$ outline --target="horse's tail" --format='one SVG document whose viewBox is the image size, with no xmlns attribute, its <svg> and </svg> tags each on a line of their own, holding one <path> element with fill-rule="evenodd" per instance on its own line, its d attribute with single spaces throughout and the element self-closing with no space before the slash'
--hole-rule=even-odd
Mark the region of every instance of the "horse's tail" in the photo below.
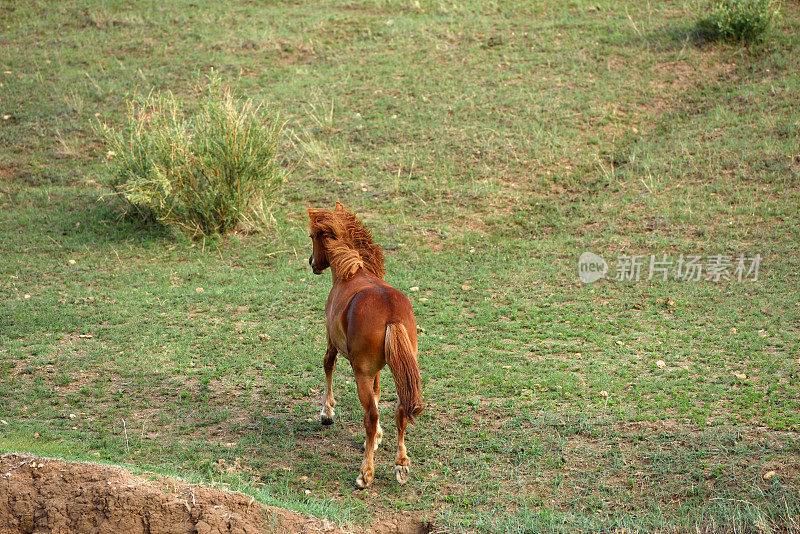
<svg viewBox="0 0 800 534">
<path fill-rule="evenodd" d="M 424 405 L 421 399 L 421 378 L 415 354 L 405 326 L 400 323 L 392 323 L 387 325 L 385 339 L 385 351 L 386 359 L 394 378 L 399 401 L 411 423 L 414 417 L 424 410 Z"/>
</svg>

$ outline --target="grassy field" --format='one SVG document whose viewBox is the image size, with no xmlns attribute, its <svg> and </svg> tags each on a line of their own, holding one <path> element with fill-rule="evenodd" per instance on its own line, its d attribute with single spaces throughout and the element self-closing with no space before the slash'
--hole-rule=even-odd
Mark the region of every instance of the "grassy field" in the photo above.
<svg viewBox="0 0 800 534">
<path fill-rule="evenodd" d="M 692 34 L 694 15 L 680 2 L 589 1 L 547 2 L 318 1 L 24 2 L 0 3 L 0 417 L 0 449 L 112 462 L 242 489 L 263 500 L 346 523 L 367 524 L 376 517 L 407 510 L 447 531 L 699 530 L 776 531 L 800 528 L 800 245 L 800 6 L 784 1 L 781 21 L 763 43 L 750 46 L 704 43 Z M 191 100 L 193 84 L 213 68 L 236 91 L 279 109 L 287 123 L 283 151 L 288 177 L 266 233 L 195 241 L 121 217 L 122 204 L 101 187 L 105 153 L 92 123 L 122 124 L 127 98 L 164 89 Z M 354 490 L 364 430 L 352 375 L 343 359 L 334 375 L 338 421 L 324 429 L 317 420 L 323 384 L 324 302 L 331 281 L 309 272 L 306 206 L 330 206 L 338 199 L 362 216 L 387 252 L 387 280 L 410 295 L 421 327 L 420 356 L 427 411 L 407 435 L 413 478 L 405 488 L 393 482 L 394 384 L 386 372 L 381 412 L 387 434 L 370 491 Z M 578 280 L 577 258 L 588 250 L 618 265 L 618 255 L 762 255 L 757 281 L 605 280 L 586 286 Z"/>
</svg>

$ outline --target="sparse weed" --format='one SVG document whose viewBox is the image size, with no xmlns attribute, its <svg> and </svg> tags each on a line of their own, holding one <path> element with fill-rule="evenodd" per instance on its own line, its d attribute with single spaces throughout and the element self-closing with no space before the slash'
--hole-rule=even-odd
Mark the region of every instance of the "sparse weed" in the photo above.
<svg viewBox="0 0 800 534">
<path fill-rule="evenodd" d="M 333 146 L 325 140 L 315 136 L 311 130 L 300 123 L 297 128 L 297 131 L 292 131 L 291 136 L 291 140 L 294 145 L 301 155 L 302 160 L 308 167 L 311 171 L 318 171 L 327 169 L 332 170 L 336 170 L 339 166 L 341 162 L 342 156 L 341 150 Z"/>
</svg>

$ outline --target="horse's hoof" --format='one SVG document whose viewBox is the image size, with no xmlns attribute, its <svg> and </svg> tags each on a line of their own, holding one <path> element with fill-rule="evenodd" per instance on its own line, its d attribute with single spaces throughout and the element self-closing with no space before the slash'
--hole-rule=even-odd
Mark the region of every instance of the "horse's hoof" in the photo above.
<svg viewBox="0 0 800 534">
<path fill-rule="evenodd" d="M 334 418 L 326 415 L 321 415 L 321 424 L 326 426 L 330 425 L 334 423 Z"/>
<path fill-rule="evenodd" d="M 395 468 L 395 477 L 399 484 L 405 484 L 409 479 L 410 473 L 410 469 L 408 466 L 404 466 L 396 465 Z"/>
<path fill-rule="evenodd" d="M 370 485 L 364 481 L 363 477 L 360 473 L 355 481 L 356 485 L 356 487 L 360 490 L 364 490 Z"/>
</svg>

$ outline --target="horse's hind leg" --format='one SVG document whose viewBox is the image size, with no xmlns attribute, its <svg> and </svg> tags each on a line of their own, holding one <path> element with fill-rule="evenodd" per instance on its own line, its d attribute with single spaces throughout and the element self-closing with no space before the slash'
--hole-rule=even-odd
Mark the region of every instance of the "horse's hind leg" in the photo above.
<svg viewBox="0 0 800 534">
<path fill-rule="evenodd" d="M 335 414 L 334 410 L 335 402 L 332 390 L 332 376 L 335 366 L 337 355 L 337 350 L 328 339 L 328 347 L 323 360 L 323 365 L 325 373 L 325 390 L 322 410 L 320 415 L 322 425 L 329 425 L 333 423 Z"/>
<path fill-rule="evenodd" d="M 374 477 L 374 467 L 373 454 L 376 447 L 376 438 L 378 426 L 378 412 L 375 394 L 374 393 L 374 377 L 363 374 L 356 373 L 356 381 L 358 393 L 364 412 L 364 423 L 366 434 L 364 457 L 359 474 L 356 480 L 356 485 L 361 489 L 365 489 L 372 481 Z"/>
<path fill-rule="evenodd" d="M 404 435 L 408 422 L 408 418 L 401 404 L 398 401 L 395 415 L 398 438 L 398 449 L 396 458 L 395 475 L 399 484 L 404 484 L 408 481 L 410 473 L 410 461 L 407 455 L 404 439 Z"/>
<path fill-rule="evenodd" d="M 373 394 L 375 398 L 375 402 L 376 406 L 379 404 L 381 395 L 380 380 L 380 372 L 379 370 L 375 377 L 373 387 Z M 374 445 L 374 450 L 377 450 L 382 441 L 383 435 L 383 431 L 378 418 L 376 433 L 376 437 Z M 366 440 L 362 447 L 362 451 L 366 449 Z"/>
</svg>

